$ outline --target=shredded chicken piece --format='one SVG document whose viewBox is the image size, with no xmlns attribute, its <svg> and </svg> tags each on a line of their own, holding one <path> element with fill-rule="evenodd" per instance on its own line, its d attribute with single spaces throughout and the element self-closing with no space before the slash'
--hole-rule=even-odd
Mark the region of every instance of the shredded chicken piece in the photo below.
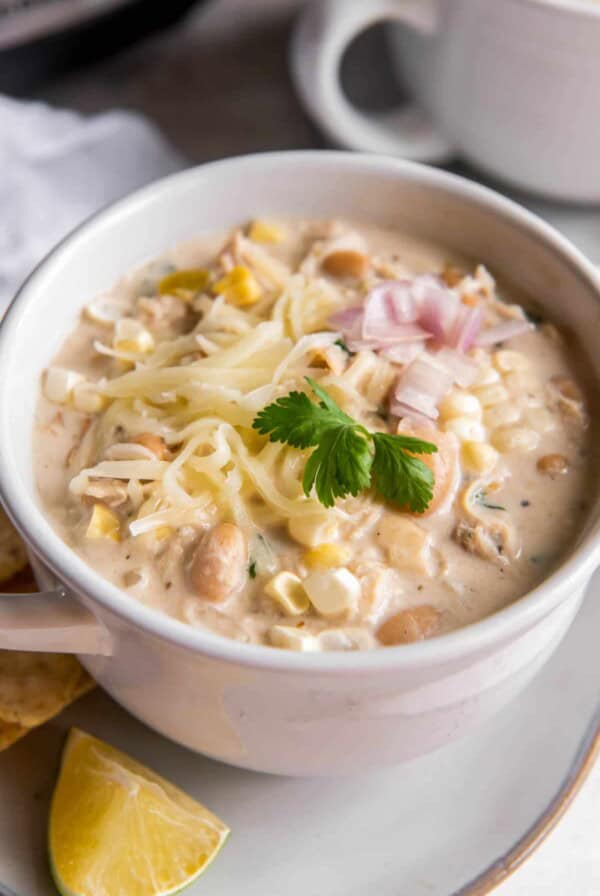
<svg viewBox="0 0 600 896">
<path fill-rule="evenodd" d="M 168 326 L 171 331 L 182 329 L 189 312 L 188 304 L 180 299 L 171 295 L 165 295 L 154 297 L 142 296 L 136 302 L 136 316 L 139 321 L 152 330 Z"/>
<path fill-rule="evenodd" d="M 311 360 L 311 364 L 315 366 L 322 366 L 327 368 L 336 376 L 342 375 L 346 369 L 348 362 L 348 353 L 338 345 L 334 344 L 315 349 L 312 354 Z"/>
<path fill-rule="evenodd" d="M 583 426 L 587 425 L 588 419 L 582 394 L 576 383 L 572 380 L 566 377 L 554 377 L 549 383 L 547 387 L 547 392 L 550 403 L 566 418 Z"/>
<path fill-rule="evenodd" d="M 106 478 L 100 478 L 98 479 L 91 479 L 83 494 L 83 498 L 87 504 L 89 502 L 101 501 L 109 507 L 114 508 L 118 507 L 126 503 L 128 499 L 127 483 L 122 480 Z"/>
<path fill-rule="evenodd" d="M 387 280 L 390 279 L 404 279 L 413 276 L 400 256 L 393 254 L 384 254 L 371 257 L 371 267 L 373 272 L 381 279 Z"/>
<path fill-rule="evenodd" d="M 466 488 L 461 498 L 461 505 L 467 518 L 459 521 L 453 533 L 454 540 L 466 550 L 498 565 L 506 565 L 519 556 L 521 549 L 521 541 L 515 526 L 510 521 L 505 510 L 487 507 L 481 503 L 480 496 L 492 485 L 484 480 L 476 480 Z"/>
<path fill-rule="evenodd" d="M 236 266 L 241 266 L 250 268 L 263 288 L 270 290 L 279 290 L 286 285 L 292 273 L 289 267 L 281 259 L 277 258 L 262 246 L 247 238 L 241 230 L 237 230 L 223 249 L 218 259 L 222 270 L 226 273 Z"/>
</svg>

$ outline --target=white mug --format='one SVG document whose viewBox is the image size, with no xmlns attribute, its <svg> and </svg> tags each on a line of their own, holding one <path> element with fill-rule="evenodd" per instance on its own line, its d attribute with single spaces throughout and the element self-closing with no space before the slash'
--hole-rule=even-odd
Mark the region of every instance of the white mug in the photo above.
<svg viewBox="0 0 600 896">
<path fill-rule="evenodd" d="M 417 161 L 440 163 L 457 155 L 515 186 L 553 198 L 583 202 L 600 202 L 600 2 L 596 0 L 317 0 L 307 8 L 295 32 L 291 50 L 291 71 L 304 104 L 331 140 L 347 148 L 398 155 Z M 358 33 L 381 21 L 398 22 L 388 31 L 394 68 L 414 96 L 415 104 L 376 117 L 364 115 L 347 101 L 339 82 L 339 65 L 344 52 Z"/>
</svg>

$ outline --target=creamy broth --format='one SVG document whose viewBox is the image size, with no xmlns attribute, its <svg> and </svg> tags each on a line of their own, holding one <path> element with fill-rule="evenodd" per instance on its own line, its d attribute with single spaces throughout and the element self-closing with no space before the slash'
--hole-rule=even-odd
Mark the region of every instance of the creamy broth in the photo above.
<svg viewBox="0 0 600 896">
<path fill-rule="evenodd" d="M 189 242 L 126 277 L 87 308 L 46 373 L 35 422 L 35 472 L 42 506 L 65 541 L 94 568 L 137 601 L 185 622 L 239 640 L 302 650 L 361 649 L 429 637 L 475 622 L 523 595 L 555 568 L 581 528 L 593 490 L 591 380 L 576 346 L 548 320 L 524 328 L 523 298 L 498 288 L 486 269 L 402 234 L 338 222 L 255 222 L 249 231 Z M 436 445 L 434 498 L 423 515 L 386 503 L 371 490 L 337 500 L 330 510 L 302 493 L 301 476 L 309 452 L 271 443 L 250 426 L 262 407 L 298 389 L 308 393 L 307 373 L 347 412 L 371 431 L 414 434 Z M 481 315 L 479 335 L 515 321 L 514 334 L 497 343 L 445 350 L 466 360 L 468 385 L 451 381 L 431 413 L 407 405 L 403 378 L 422 352 L 437 365 L 439 345 L 415 340 L 415 356 L 398 363 L 385 357 L 386 346 L 368 347 L 333 319 L 343 309 L 358 307 L 381 282 L 407 282 L 430 273 L 463 317 Z M 265 498 L 255 471 L 270 477 L 275 493 Z M 228 391 L 215 410 L 209 397 L 224 386 Z M 267 333 L 264 345 L 250 345 L 256 333 Z M 151 370 L 159 377 L 145 383 L 143 372 Z"/>
</svg>

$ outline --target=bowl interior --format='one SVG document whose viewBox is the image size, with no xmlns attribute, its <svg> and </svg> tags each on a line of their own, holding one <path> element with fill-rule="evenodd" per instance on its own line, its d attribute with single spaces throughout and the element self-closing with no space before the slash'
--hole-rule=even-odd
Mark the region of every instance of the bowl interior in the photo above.
<svg viewBox="0 0 600 896">
<path fill-rule="evenodd" d="M 0 483 L 4 499 L 21 527 L 36 533 L 35 541 L 53 550 L 57 537 L 33 506 L 32 425 L 41 373 L 76 320 L 80 308 L 95 294 L 109 287 L 120 276 L 183 239 L 232 227 L 254 216 L 347 217 L 410 231 L 481 261 L 513 285 L 531 294 L 559 321 L 575 330 L 600 382 L 600 317 L 599 286 L 592 268 L 565 240 L 530 214 L 492 192 L 442 172 L 399 161 L 337 153 L 288 153 L 256 156 L 207 165 L 167 178 L 100 213 L 65 240 L 30 277 L 0 330 Z"/>
</svg>

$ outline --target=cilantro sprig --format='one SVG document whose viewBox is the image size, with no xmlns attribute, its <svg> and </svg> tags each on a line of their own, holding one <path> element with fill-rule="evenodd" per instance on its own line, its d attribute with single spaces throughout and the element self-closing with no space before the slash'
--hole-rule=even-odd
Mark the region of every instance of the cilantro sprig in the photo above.
<svg viewBox="0 0 600 896">
<path fill-rule="evenodd" d="M 324 389 L 307 376 L 307 381 L 319 402 L 314 402 L 304 393 L 294 391 L 263 408 L 253 421 L 253 428 L 274 442 L 282 442 L 300 449 L 314 448 L 306 463 L 303 476 L 303 490 L 308 497 L 314 487 L 319 501 L 326 507 L 333 506 L 336 498 L 358 494 L 371 486 L 386 500 L 419 513 L 424 512 L 432 499 L 434 479 L 431 469 L 415 455 L 437 452 L 436 444 L 409 436 L 371 432 L 343 411 Z"/>
</svg>

